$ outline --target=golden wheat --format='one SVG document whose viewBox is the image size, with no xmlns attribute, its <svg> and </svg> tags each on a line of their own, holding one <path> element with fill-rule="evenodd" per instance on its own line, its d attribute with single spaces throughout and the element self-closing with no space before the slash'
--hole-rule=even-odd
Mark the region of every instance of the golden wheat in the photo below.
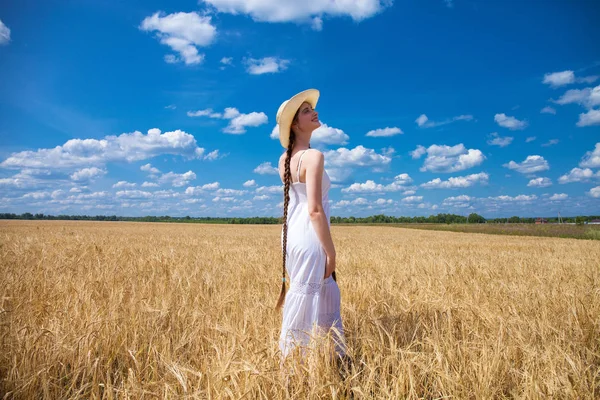
<svg viewBox="0 0 600 400">
<path fill-rule="evenodd" d="M 281 367 L 277 346 L 281 316 L 273 310 L 280 284 L 280 227 L 183 224 L 0 221 L 0 394 L 14 399 L 120 398 L 150 399 L 157 398 L 271 399 L 290 398 L 598 398 L 600 394 L 600 246 L 594 241 L 530 237 L 515 237 L 414 230 L 381 227 L 333 226 L 332 231 L 338 255 L 338 281 L 342 294 L 342 313 L 352 364 L 345 374 L 323 356 L 301 363 L 294 360 Z"/>
</svg>

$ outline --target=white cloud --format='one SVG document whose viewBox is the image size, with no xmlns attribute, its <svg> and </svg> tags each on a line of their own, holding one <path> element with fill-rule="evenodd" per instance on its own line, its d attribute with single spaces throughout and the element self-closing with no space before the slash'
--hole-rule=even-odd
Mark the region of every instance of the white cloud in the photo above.
<svg viewBox="0 0 600 400">
<path fill-rule="evenodd" d="M 545 177 L 538 177 L 540 178 L 531 179 L 528 184 L 527 186 L 530 187 L 538 187 L 542 188 L 551 186 L 552 182 L 549 178 Z"/>
<path fill-rule="evenodd" d="M 251 187 L 256 186 L 256 184 L 255 180 L 248 180 L 242 185 L 245 187 Z"/>
<path fill-rule="evenodd" d="M 262 193 L 269 194 L 282 194 L 283 192 L 283 186 L 281 185 L 276 185 L 272 186 L 263 186 L 256 188 L 255 192 L 258 194 L 264 194 Z"/>
<path fill-rule="evenodd" d="M 591 108 L 600 105 L 600 85 L 593 88 L 588 87 L 583 89 L 573 89 L 569 90 L 562 95 L 558 100 L 554 101 L 557 104 L 561 105 L 570 104 L 574 103 L 579 104 L 587 108 Z"/>
<path fill-rule="evenodd" d="M 590 109 L 588 112 L 579 114 L 579 121 L 575 124 L 579 127 L 591 126 L 600 125 L 600 109 Z"/>
<path fill-rule="evenodd" d="M 507 128 L 511 130 L 520 130 L 525 129 L 529 124 L 525 121 L 521 121 L 512 116 L 508 116 L 503 113 L 495 114 L 494 119 L 499 126 Z"/>
<path fill-rule="evenodd" d="M 252 112 L 248 114 L 242 114 L 235 108 L 229 107 L 224 110 L 224 113 L 215 113 L 212 109 L 208 109 L 195 111 L 188 111 L 187 115 L 191 117 L 206 116 L 211 118 L 224 119 L 230 120 L 229 125 L 223 129 L 223 132 L 233 134 L 242 134 L 246 132 L 246 127 L 255 127 L 268 123 L 268 116 L 263 112 Z"/>
<path fill-rule="evenodd" d="M 156 183 L 150 182 L 142 182 L 144 183 L 140 186 L 143 187 L 157 187 L 160 186 Z"/>
<path fill-rule="evenodd" d="M 220 196 L 240 196 L 245 194 L 248 192 L 245 190 L 229 189 L 223 188 L 219 188 L 215 193 L 215 195 Z"/>
<path fill-rule="evenodd" d="M 322 122 L 321 126 L 314 131 L 311 137 L 311 142 L 315 144 L 336 145 L 343 145 L 348 144 L 349 136 L 343 132 L 343 130 L 336 128 L 330 127 Z M 277 140 L 278 138 L 278 130 L 277 132 Z"/>
<path fill-rule="evenodd" d="M 527 137 L 525 142 L 528 143 L 536 140 L 536 139 L 535 135 L 534 137 Z"/>
<path fill-rule="evenodd" d="M 387 185 L 379 184 L 376 183 L 372 180 L 368 180 L 364 183 L 352 183 L 349 187 L 341 189 L 341 192 L 346 193 L 370 193 L 393 192 L 407 189 L 403 186 L 412 182 L 412 178 L 407 174 L 400 174 L 395 177 L 395 181 Z"/>
<path fill-rule="evenodd" d="M 0 20 L 0 45 L 4 45 L 9 43 L 10 41 L 10 34 L 11 32 L 9 28 Z"/>
<path fill-rule="evenodd" d="M 173 110 L 176 109 L 176 105 L 172 104 L 164 107 L 166 108 L 164 109 L 169 109 Z"/>
<path fill-rule="evenodd" d="M 196 117 L 207 116 L 211 118 L 215 118 L 220 119 L 223 115 L 220 113 L 216 113 L 210 108 L 203 110 L 192 111 L 188 111 L 187 114 L 190 117 Z"/>
<path fill-rule="evenodd" d="M 220 61 L 221 64 L 228 65 L 232 65 L 233 57 L 223 57 Z"/>
<path fill-rule="evenodd" d="M 52 173 L 53 172 L 47 169 L 34 169 L 24 168 L 16 175 L 14 176 L 19 177 L 37 176 L 44 175 L 51 175 Z"/>
<path fill-rule="evenodd" d="M 600 198 L 600 186 L 598 186 L 591 189 L 587 192 L 590 196 L 596 198 Z"/>
<path fill-rule="evenodd" d="M 165 62 L 172 63 L 182 61 L 187 65 L 200 64 L 204 59 L 204 54 L 198 54 L 198 46 L 208 46 L 214 41 L 216 34 L 216 28 L 212 25 L 210 16 L 202 16 L 195 12 L 185 13 L 182 12 L 170 14 L 165 16 L 158 12 L 144 19 L 139 28 L 144 31 L 157 31 L 158 38 L 162 44 L 168 45 L 171 49 L 179 54 L 180 58 L 172 54 L 165 56 Z"/>
<path fill-rule="evenodd" d="M 594 76 L 580 77 L 576 78 L 574 72 L 575 71 L 567 70 L 565 71 L 552 73 L 548 73 L 544 75 L 543 83 L 548 84 L 554 88 L 574 83 L 591 83 L 595 82 L 598 78 L 598 76 Z"/>
<path fill-rule="evenodd" d="M 514 138 L 512 137 L 500 137 L 497 132 L 496 132 L 489 134 L 490 138 L 487 142 L 487 144 L 501 147 L 505 147 L 509 145 L 510 145 Z"/>
<path fill-rule="evenodd" d="M 12 177 L 0 179 L 0 187 L 9 187 L 19 189 L 39 189 L 43 187 L 51 188 L 60 182 L 58 181 L 37 178 L 38 175 L 50 175 L 51 171 L 39 169 L 31 169 L 25 168 L 18 173 L 13 175 Z"/>
<path fill-rule="evenodd" d="M 460 196 L 450 197 L 446 198 L 441 204 L 446 207 L 457 208 L 467 208 L 472 207 L 472 204 L 476 199 L 467 195 L 458 195 Z"/>
<path fill-rule="evenodd" d="M 175 55 L 171 54 L 168 54 L 164 56 L 164 58 L 165 62 L 169 64 L 175 64 L 179 62 L 180 60 Z"/>
<path fill-rule="evenodd" d="M 385 147 L 381 149 L 381 153 L 382 155 L 392 157 L 395 152 L 396 152 L 394 148 L 390 146 L 391 147 Z"/>
<path fill-rule="evenodd" d="M 401 201 L 405 203 L 411 203 L 420 202 L 423 200 L 423 196 L 408 196 L 410 197 L 403 198 Z"/>
<path fill-rule="evenodd" d="M 556 110 L 553 108 L 549 106 L 545 106 L 540 112 L 541 113 L 554 114 L 554 115 L 556 114 Z"/>
<path fill-rule="evenodd" d="M 236 0 L 203 0 L 204 2 L 213 6 L 220 12 L 234 14 L 248 14 L 256 21 L 271 22 L 294 22 L 310 24 L 316 30 L 322 29 L 323 17 L 341 17 L 348 16 L 357 21 L 369 18 L 382 11 L 393 2 L 386 0 L 346 0 L 342 1 L 314 0 L 309 3 L 299 2 L 295 0 L 262 0 L 258 1 Z"/>
<path fill-rule="evenodd" d="M 465 202 L 469 202 L 475 199 L 467 195 L 458 195 L 460 196 L 450 197 L 444 199 L 443 203 L 450 203 Z"/>
<path fill-rule="evenodd" d="M 283 71 L 287 69 L 290 61 L 285 59 L 281 59 L 277 57 L 264 57 L 266 58 L 259 59 L 249 58 L 244 60 L 245 65 L 246 63 L 248 73 L 254 75 L 260 75 L 268 73 L 278 73 Z"/>
<path fill-rule="evenodd" d="M 544 171 L 549 169 L 549 164 L 542 156 L 536 155 L 528 156 L 521 164 L 512 161 L 502 166 L 512 170 L 515 170 L 523 174 L 532 174 L 538 172 Z"/>
<path fill-rule="evenodd" d="M 429 120 L 425 114 L 421 114 L 415 121 L 419 127 L 424 128 L 430 128 L 445 125 L 454 122 L 463 120 L 467 121 L 471 121 L 473 119 L 473 115 L 461 115 L 448 119 L 442 121 L 436 122 Z"/>
<path fill-rule="evenodd" d="M 120 181 L 112 185 L 113 188 L 131 188 L 136 186 L 136 183 L 133 183 L 125 181 Z"/>
<path fill-rule="evenodd" d="M 339 167 L 337 168 L 352 167 L 380 167 L 388 165 L 391 161 L 391 157 L 378 154 L 373 149 L 369 149 L 359 145 L 353 149 L 339 148 L 335 150 L 331 150 L 324 153 L 326 166 Z"/>
<path fill-rule="evenodd" d="M 148 163 L 140 167 L 140 170 L 144 171 L 149 172 L 152 174 L 157 174 L 161 171 L 151 165 L 152 164 Z"/>
<path fill-rule="evenodd" d="M 400 128 L 394 127 L 387 127 L 385 128 L 372 130 L 367 133 L 366 136 L 371 137 L 388 137 L 400 134 L 403 134 L 403 132 Z"/>
<path fill-rule="evenodd" d="M 425 114 L 421 114 L 415 121 L 419 127 L 421 127 L 427 123 L 428 119 L 428 118 Z"/>
<path fill-rule="evenodd" d="M 201 195 L 206 193 L 206 191 L 216 190 L 220 188 L 220 183 L 218 182 L 212 182 L 214 183 L 205 184 L 201 186 L 191 187 L 186 188 L 185 192 L 183 192 L 187 195 Z"/>
<path fill-rule="evenodd" d="M 311 143 L 317 145 L 317 144 L 330 145 L 343 145 L 348 144 L 349 136 L 340 129 L 331 127 L 322 122 L 320 127 L 313 131 L 311 138 Z M 279 140 L 279 127 L 277 124 L 273 129 L 269 137 L 274 140 Z"/>
<path fill-rule="evenodd" d="M 459 188 L 463 188 L 470 187 L 476 184 L 484 185 L 488 183 L 489 177 L 488 173 L 480 172 L 482 173 L 467 175 L 469 176 L 451 177 L 447 181 L 443 181 L 439 178 L 434 179 L 426 183 L 419 185 L 425 189 L 436 189 Z"/>
<path fill-rule="evenodd" d="M 270 196 L 266 195 L 258 195 L 260 196 L 255 196 L 254 195 L 253 200 L 258 200 L 260 201 L 270 199 Z"/>
<path fill-rule="evenodd" d="M 147 136 L 138 131 L 131 133 L 124 133 L 118 136 L 107 136 L 103 139 L 71 139 L 63 145 L 48 149 L 39 149 L 35 151 L 25 151 L 14 153 L 0 164 L 4 168 L 34 168 L 65 169 L 81 167 L 89 165 L 101 165 L 107 162 L 120 162 L 125 161 L 130 162 L 142 160 L 165 154 L 181 155 L 191 159 L 201 157 L 205 150 L 197 146 L 194 136 L 180 130 L 162 133 L 159 129 L 149 129 Z"/>
<path fill-rule="evenodd" d="M 354 183 L 347 188 L 340 190 L 344 193 L 351 193 L 372 192 L 384 192 L 384 185 L 380 184 L 376 184 L 373 180 L 368 180 L 364 183 Z"/>
<path fill-rule="evenodd" d="M 196 179 L 196 174 L 190 170 L 182 174 L 178 174 L 173 172 L 169 172 L 161 176 L 158 180 L 159 184 L 170 183 L 174 187 L 181 187 L 186 185 L 192 180 Z"/>
<path fill-rule="evenodd" d="M 394 178 L 394 182 L 399 184 L 401 185 L 405 185 L 410 183 L 413 181 L 411 177 L 406 173 L 402 173 L 400 174 L 395 176 Z"/>
<path fill-rule="evenodd" d="M 170 190 L 163 190 L 157 191 L 152 193 L 153 197 L 158 198 L 156 199 L 176 198 L 181 196 L 181 193 L 173 191 L 174 190 L 168 189 Z"/>
<path fill-rule="evenodd" d="M 600 142 L 597 142 L 594 149 L 595 150 L 586 152 L 582 158 L 579 164 L 580 167 L 589 168 L 600 168 Z"/>
<path fill-rule="evenodd" d="M 380 198 L 376 200 L 375 203 L 376 204 L 381 206 L 382 205 L 391 205 L 395 202 L 394 201 L 390 199 L 386 199 Z"/>
<path fill-rule="evenodd" d="M 413 159 L 418 159 L 423 155 L 427 153 L 427 149 L 423 146 L 422 145 L 418 145 L 416 149 L 411 152 L 410 153 Z"/>
<path fill-rule="evenodd" d="M 220 183 L 218 182 L 211 182 L 213 183 L 206 184 L 201 187 L 204 190 L 214 190 L 219 188 L 220 187 Z"/>
<path fill-rule="evenodd" d="M 263 162 L 253 170 L 253 172 L 259 174 L 263 175 L 268 174 L 276 175 L 279 173 L 277 168 L 273 167 L 270 162 Z"/>
<path fill-rule="evenodd" d="M 39 200 L 44 199 L 50 197 L 50 192 L 44 191 L 36 191 L 34 192 L 30 192 L 23 195 L 22 198 L 30 198 L 35 200 Z"/>
<path fill-rule="evenodd" d="M 497 201 L 502 202 L 530 202 L 537 199 L 537 195 L 520 195 L 513 197 L 504 195 L 502 196 L 492 197 L 488 197 L 488 199 Z"/>
<path fill-rule="evenodd" d="M 212 161 L 213 161 L 221 157 L 222 158 L 220 154 L 218 149 L 212 151 L 202 158 L 205 160 Z"/>
<path fill-rule="evenodd" d="M 215 202 L 237 202 L 237 200 L 233 197 L 224 197 L 216 196 L 218 197 L 214 197 L 212 201 Z"/>
<path fill-rule="evenodd" d="M 543 147 L 549 147 L 558 144 L 560 141 L 557 139 L 552 139 L 548 141 L 548 142 L 541 145 Z"/>
<path fill-rule="evenodd" d="M 138 190 L 126 190 L 124 191 L 118 191 L 115 195 L 119 198 L 148 198 L 152 197 L 152 193 L 150 192 Z"/>
<path fill-rule="evenodd" d="M 544 75 L 543 83 L 548 84 L 553 87 L 557 87 L 567 85 L 575 82 L 575 75 L 573 71 L 568 70 L 566 71 L 552 73 L 548 73 Z"/>
<path fill-rule="evenodd" d="M 360 197 L 357 198 L 351 201 L 346 200 L 342 200 L 336 203 L 331 207 L 335 208 L 346 207 L 356 205 L 364 205 L 368 204 L 368 203 L 367 199 Z"/>
<path fill-rule="evenodd" d="M 63 190 L 59 189 L 58 190 L 54 190 L 51 194 L 51 196 L 53 199 L 57 199 L 63 196 L 66 193 Z"/>
<path fill-rule="evenodd" d="M 189 204 L 195 204 L 200 203 L 204 201 L 203 199 L 199 199 L 195 198 L 193 199 L 184 199 L 183 202 Z"/>
<path fill-rule="evenodd" d="M 312 28 L 316 31 L 321 31 L 323 27 L 323 21 L 321 17 L 314 17 L 312 21 Z"/>
<path fill-rule="evenodd" d="M 413 158 L 417 158 L 426 153 L 428 153 L 423 165 L 419 170 L 423 172 L 427 171 L 449 173 L 465 170 L 481 164 L 486 158 L 480 150 L 474 149 L 466 149 L 462 143 L 454 146 L 440 145 L 432 145 L 426 149 L 420 145 L 411 153 Z"/>
<path fill-rule="evenodd" d="M 107 171 L 96 167 L 92 167 L 90 168 L 84 168 L 77 171 L 70 175 L 70 178 L 75 181 L 91 180 L 103 175 L 107 174 Z"/>
<path fill-rule="evenodd" d="M 593 83 L 600 78 L 600 76 L 589 76 L 585 77 L 577 78 L 576 81 L 582 83 L 586 83 L 590 84 Z"/>
<path fill-rule="evenodd" d="M 555 194 L 550 197 L 549 200 L 554 201 L 566 200 L 568 197 L 568 195 L 564 193 L 560 193 L 562 194 Z"/>
<path fill-rule="evenodd" d="M 600 172 L 594 173 L 591 169 L 587 168 L 583 169 L 577 168 L 573 168 L 569 173 L 559 177 L 559 183 L 562 184 L 577 182 L 586 182 L 593 178 L 600 178 Z"/>
</svg>

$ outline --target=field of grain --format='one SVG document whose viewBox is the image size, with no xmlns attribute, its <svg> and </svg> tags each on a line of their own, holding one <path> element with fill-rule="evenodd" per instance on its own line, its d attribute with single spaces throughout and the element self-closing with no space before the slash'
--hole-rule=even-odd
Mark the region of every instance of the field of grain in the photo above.
<svg viewBox="0 0 600 400">
<path fill-rule="evenodd" d="M 569 238 L 573 238 L 589 240 L 600 240 L 600 225 L 588 224 L 590 225 L 562 224 L 544 224 L 522 223 L 500 223 L 472 224 L 439 224 L 415 223 L 413 224 L 391 224 L 387 226 L 393 226 L 411 229 L 422 229 L 446 231 L 469 233 L 477 233 L 507 235 Z"/>
<path fill-rule="evenodd" d="M 267 399 L 296 398 L 572 398 L 598 398 L 600 394 L 600 249 L 597 241 L 442 232 L 388 227 L 332 226 L 338 257 L 337 277 L 342 294 L 342 315 L 353 363 L 347 373 L 342 373 L 324 357 L 315 357 L 302 364 L 292 359 L 281 368 L 277 344 L 281 315 L 273 310 L 280 288 L 279 227 L 54 221 L 0 221 L 0 397 L 19 399 L 115 398 L 152 399 L 156 398 Z"/>
</svg>

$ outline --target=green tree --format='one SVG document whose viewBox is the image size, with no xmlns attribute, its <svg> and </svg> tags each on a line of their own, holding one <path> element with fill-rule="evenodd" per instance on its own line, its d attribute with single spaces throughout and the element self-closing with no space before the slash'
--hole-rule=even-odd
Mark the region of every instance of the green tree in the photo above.
<svg viewBox="0 0 600 400">
<path fill-rule="evenodd" d="M 484 217 L 476 213 L 470 213 L 468 217 L 468 222 L 471 223 L 485 223 L 486 221 Z"/>
</svg>

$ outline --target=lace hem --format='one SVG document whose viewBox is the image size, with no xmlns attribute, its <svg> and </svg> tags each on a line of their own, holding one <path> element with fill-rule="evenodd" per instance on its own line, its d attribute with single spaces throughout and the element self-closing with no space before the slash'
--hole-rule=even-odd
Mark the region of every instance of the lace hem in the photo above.
<svg viewBox="0 0 600 400">
<path fill-rule="evenodd" d="M 308 282 L 292 282 L 289 291 L 292 293 L 308 295 L 312 295 L 319 294 L 323 285 L 322 281 L 318 283 Z"/>
<path fill-rule="evenodd" d="M 332 277 L 330 277 L 320 282 L 292 282 L 290 286 L 289 292 L 298 294 L 311 295 L 319 294 L 322 288 L 335 282 Z"/>
</svg>

